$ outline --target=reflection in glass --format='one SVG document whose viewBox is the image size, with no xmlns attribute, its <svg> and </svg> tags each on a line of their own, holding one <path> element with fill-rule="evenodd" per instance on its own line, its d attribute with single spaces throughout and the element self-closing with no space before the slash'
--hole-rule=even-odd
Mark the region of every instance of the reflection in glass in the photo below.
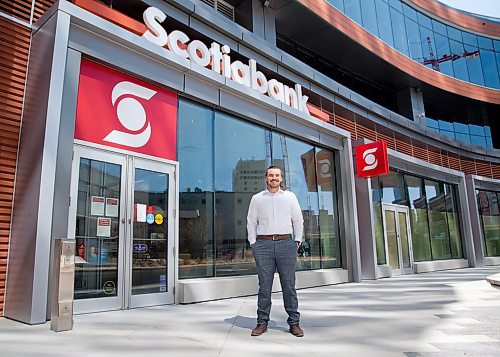
<svg viewBox="0 0 500 357">
<path fill-rule="evenodd" d="M 321 266 L 320 260 L 321 254 L 319 216 L 318 196 L 315 161 L 315 148 L 311 145 L 277 133 L 273 133 L 272 140 L 273 164 L 283 169 L 285 179 L 283 182 L 288 190 L 292 191 L 296 195 L 302 210 L 304 221 L 304 236 L 303 241 L 307 243 L 310 249 L 299 257 L 297 270 L 319 269 Z"/>
<path fill-rule="evenodd" d="M 334 156 L 333 152 L 324 149 L 316 148 L 316 161 L 317 183 L 319 199 L 319 216 L 320 234 L 321 256 L 322 268 L 337 268 L 341 267 L 341 251 L 339 235 L 339 227 L 337 201 L 337 195 L 335 183 Z"/>
<path fill-rule="evenodd" d="M 408 241 L 408 230 L 407 224 L 406 213 L 402 212 L 398 212 L 399 221 L 400 239 L 402 258 L 402 262 L 403 268 L 410 268 L 411 266 L 410 255 L 410 251 Z"/>
<path fill-rule="evenodd" d="M 296 194 L 302 209 L 305 222 L 304 240 L 308 244 L 301 254 L 298 265 L 302 269 L 342 267 L 334 163 L 334 153 L 265 129 L 184 100 L 179 101 L 179 149 L 180 173 L 179 278 L 189 278 L 211 276 L 231 276 L 251 274 L 255 272 L 255 263 L 247 242 L 246 217 L 251 196 L 265 189 L 265 170 L 271 163 L 283 169 L 284 175 L 283 185 Z"/>
<path fill-rule="evenodd" d="M 74 299 L 82 299 L 117 296 L 118 292 L 118 252 L 119 230 L 120 195 L 121 166 L 81 157 L 78 186 L 78 195 L 75 238 L 76 238 Z"/>
<path fill-rule="evenodd" d="M 393 171 L 391 171 L 390 174 L 383 176 L 379 177 L 380 183 L 380 187 L 382 195 L 382 202 L 385 203 L 397 204 L 402 205 L 406 205 L 407 201 L 406 194 L 402 181 L 403 177 L 401 173 Z"/>
<path fill-rule="evenodd" d="M 178 159 L 180 163 L 179 222 L 179 278 L 210 277 L 214 276 L 213 263 L 213 197 L 214 193 L 213 174 L 213 118 L 214 114 L 212 110 L 184 100 L 179 100 L 178 129 Z"/>
<path fill-rule="evenodd" d="M 167 266 L 168 230 L 168 177 L 167 173 L 162 173 L 140 169 L 135 169 L 134 198 L 134 207 L 137 209 L 142 206 L 147 214 L 146 222 L 138 217 L 135 218 L 133 227 L 132 264 L 132 295 L 166 292 L 168 284 Z"/>
<path fill-rule="evenodd" d="M 459 223 L 458 205 L 457 201 L 458 197 L 455 186 L 448 184 L 444 184 L 445 192 L 446 207 L 450 239 L 452 258 L 462 258 L 463 254 Z"/>
<path fill-rule="evenodd" d="M 255 266 L 252 252 L 247 241 L 246 220 L 250 200 L 254 194 L 261 191 L 265 188 L 266 150 L 266 135 L 270 135 L 265 129 L 243 122 L 223 113 L 215 113 L 215 213 L 216 265 L 216 276 L 241 275 L 255 273 Z"/>
<path fill-rule="evenodd" d="M 388 249 L 389 266 L 393 269 L 399 269 L 400 267 L 398 249 L 397 231 L 396 222 L 396 216 L 394 211 L 387 210 L 385 211 L 386 233 Z"/>
<path fill-rule="evenodd" d="M 385 246 L 384 232 L 382 216 L 382 210 L 381 195 L 379 177 L 371 178 L 372 190 L 373 217 L 375 235 L 375 239 L 377 258 L 377 264 L 382 265 L 387 264 Z"/>
<path fill-rule="evenodd" d="M 444 184 L 442 183 L 430 180 L 425 180 L 425 188 L 429 213 L 429 223 L 432 253 L 433 259 L 447 259 L 451 258 L 451 251 L 449 241 L 448 222 L 447 222 L 445 198 L 444 188 Z"/>
<path fill-rule="evenodd" d="M 413 257 L 414 261 L 432 260 L 429 236 L 429 232 L 426 197 L 423 188 L 423 181 L 421 178 L 405 174 L 404 177 L 405 183 L 408 193 L 410 213 L 410 223 L 412 242 Z"/>
<path fill-rule="evenodd" d="M 485 251 L 485 255 L 489 257 L 496 257 L 500 256 L 500 216 L 499 197 L 499 193 L 490 191 L 481 190 L 477 190 L 476 193 L 478 204 L 479 213 L 481 218 Z"/>
</svg>

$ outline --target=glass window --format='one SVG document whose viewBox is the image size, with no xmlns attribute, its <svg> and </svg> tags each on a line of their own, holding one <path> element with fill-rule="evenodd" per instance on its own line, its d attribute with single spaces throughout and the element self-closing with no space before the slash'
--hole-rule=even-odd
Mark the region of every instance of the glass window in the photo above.
<svg viewBox="0 0 500 357">
<path fill-rule="evenodd" d="M 455 75 L 455 78 L 467 81 L 469 80 L 469 78 L 466 60 L 464 57 L 461 57 L 454 61 L 453 62 L 453 67 Z M 455 40 L 450 40 L 451 55 L 455 54 L 461 56 L 462 56 L 465 50 L 462 42 L 454 41 Z"/>
<path fill-rule="evenodd" d="M 476 47 L 478 46 L 477 36 L 471 33 L 463 31 L 462 33 L 463 41 L 466 44 Z"/>
<path fill-rule="evenodd" d="M 397 11 L 402 12 L 402 5 L 401 0 L 389 0 L 389 2 L 390 6 L 397 10 Z"/>
<path fill-rule="evenodd" d="M 410 212 L 410 221 L 412 236 L 412 242 L 414 261 L 432 260 L 429 236 L 428 216 L 427 209 L 427 203 L 424 189 L 423 188 L 423 179 L 413 176 L 405 174 L 404 177 L 406 187 L 408 195 Z"/>
<path fill-rule="evenodd" d="M 320 269 L 321 247 L 320 236 L 318 195 L 315 162 L 315 148 L 311 145 L 278 133 L 273 133 L 272 138 L 272 142 L 273 164 L 281 168 L 284 173 L 283 185 L 297 196 L 303 214 L 304 222 L 304 238 L 305 246 L 310 250 L 299 253 L 297 270 Z"/>
<path fill-rule="evenodd" d="M 180 99 L 178 117 L 178 159 L 180 163 L 179 206 L 179 278 L 210 277 L 214 276 L 213 265 L 214 261 L 213 249 L 213 197 L 214 193 L 213 174 L 213 111 L 208 108 Z"/>
<path fill-rule="evenodd" d="M 492 148 L 493 146 L 492 140 L 491 137 L 486 137 L 486 147 L 488 147 Z"/>
<path fill-rule="evenodd" d="M 470 136 L 469 134 L 455 133 L 455 135 L 456 139 L 463 142 L 470 143 Z"/>
<path fill-rule="evenodd" d="M 418 22 L 421 26 L 425 27 L 430 30 L 431 28 L 432 30 L 432 25 L 431 18 L 419 12 L 417 12 L 417 16 Z"/>
<path fill-rule="evenodd" d="M 472 144 L 480 146 L 486 146 L 486 138 L 483 136 L 479 136 L 471 135 L 470 138 Z"/>
<path fill-rule="evenodd" d="M 265 187 L 266 151 L 266 135 L 270 134 L 264 129 L 236 119 L 228 115 L 216 112 L 215 117 L 215 229 L 216 255 L 216 276 L 241 275 L 255 273 L 255 266 L 252 252 L 248 244 L 246 228 L 246 219 L 251 198 L 255 193 L 262 191 Z M 246 175 L 244 171 L 253 171 L 253 175 Z"/>
<path fill-rule="evenodd" d="M 483 49 L 491 50 L 492 51 L 494 50 L 493 41 L 494 40 L 485 37 L 479 36 L 477 36 L 478 42 L 479 47 Z"/>
<path fill-rule="evenodd" d="M 486 256 L 500 256 L 500 227 L 499 196 L 497 192 L 480 190 L 476 191 L 477 195 L 478 207 L 482 225 L 484 243 Z"/>
<path fill-rule="evenodd" d="M 419 27 L 416 21 L 409 20 L 407 17 L 406 22 L 406 26 L 407 36 L 409 47 L 410 53 L 410 57 L 417 62 L 422 63 L 424 59 L 423 57 L 422 46 L 420 38 Z"/>
<path fill-rule="evenodd" d="M 433 31 L 423 26 L 419 26 L 420 30 L 420 37 L 423 50 L 424 58 L 425 60 L 429 60 L 436 59 L 436 44 L 434 39 L 434 35 Z M 426 66 L 432 69 L 433 65 L 429 63 Z"/>
<path fill-rule="evenodd" d="M 494 44 L 494 48 L 496 52 L 500 52 L 500 40 L 493 40 Z"/>
<path fill-rule="evenodd" d="M 447 222 L 445 198 L 444 185 L 443 183 L 425 179 L 425 188 L 428 206 L 429 216 L 429 225 L 433 260 L 440 259 L 447 259 L 451 258 L 451 248 L 449 242 L 448 222 Z"/>
<path fill-rule="evenodd" d="M 360 0 L 344 0 L 345 10 L 345 14 L 354 21 L 358 23 L 358 24 L 362 24 L 361 15 L 361 11 Z"/>
<path fill-rule="evenodd" d="M 379 35 L 378 31 L 376 11 L 375 4 L 375 0 L 364 0 L 363 5 L 361 8 L 363 21 L 363 27 L 371 33 L 378 37 Z"/>
<path fill-rule="evenodd" d="M 447 37 L 437 33 L 434 33 L 434 37 L 436 45 L 436 59 L 441 59 L 445 58 L 450 55 L 451 49 L 450 51 L 450 46 L 449 41 Z M 449 60 L 439 63 L 440 72 L 441 72 L 450 76 L 454 76 L 452 61 Z"/>
<path fill-rule="evenodd" d="M 473 124 L 469 124 L 469 130 L 471 134 L 481 136 L 486 136 L 485 131 L 483 126 Z"/>
<path fill-rule="evenodd" d="M 406 4 L 403 3 L 403 12 L 405 16 L 406 17 L 415 21 L 417 21 L 417 11 Z"/>
<path fill-rule="evenodd" d="M 381 193 L 380 186 L 379 177 L 375 177 L 371 179 L 372 189 L 373 218 L 373 221 L 375 233 L 375 239 L 377 259 L 377 264 L 382 265 L 387 264 L 385 245 L 384 230 L 382 216 L 382 212 Z"/>
<path fill-rule="evenodd" d="M 455 133 L 451 131 L 443 130 L 439 130 L 440 134 L 444 135 L 451 138 L 455 139 Z"/>
<path fill-rule="evenodd" d="M 335 183 L 334 156 L 333 152 L 320 148 L 316 148 L 316 164 L 317 180 L 319 199 L 319 213 L 320 239 L 322 268 L 337 268 L 341 267 L 341 253 L 338 216 L 337 195 Z"/>
<path fill-rule="evenodd" d="M 378 1 L 376 3 L 377 17 L 379 25 L 379 35 L 382 40 L 394 48 L 394 42 L 392 34 L 392 30 L 390 14 L 389 6 L 386 2 Z"/>
<path fill-rule="evenodd" d="M 432 20 L 432 27 L 435 32 L 445 36 L 446 37 L 448 36 L 447 32 L 447 28 L 446 25 L 440 22 L 433 19 Z"/>
<path fill-rule="evenodd" d="M 483 129 L 484 127 L 484 132 L 486 137 L 490 137 L 491 139 L 491 131 L 490 126 L 484 126 Z M 471 129 L 471 133 L 473 133 L 472 131 Z"/>
<path fill-rule="evenodd" d="M 395 9 L 391 7 L 391 14 L 394 42 L 395 49 L 407 56 L 409 56 L 408 41 L 406 35 L 406 30 L 405 25 L 404 18 L 401 12 L 396 11 Z"/>
<path fill-rule="evenodd" d="M 438 121 L 430 118 L 426 118 L 426 123 L 427 127 L 434 128 L 438 129 L 439 128 L 438 125 Z"/>
<path fill-rule="evenodd" d="M 459 30 L 455 28 L 448 26 L 447 27 L 448 33 L 448 37 L 459 42 L 461 42 L 463 41 L 462 36 L 462 32 Z"/>
<path fill-rule="evenodd" d="M 470 82 L 481 85 L 484 85 L 484 81 L 481 63 L 481 57 L 479 50 L 476 46 L 467 45 L 466 43 L 465 47 L 465 51 L 464 55 L 468 70 Z"/>
<path fill-rule="evenodd" d="M 380 186 L 382 197 L 382 203 L 389 203 L 403 205 L 407 205 L 406 193 L 403 188 L 403 178 L 401 174 L 392 170 L 389 175 L 379 177 L 380 181 Z"/>
<path fill-rule="evenodd" d="M 458 196 L 457 194 L 456 185 L 446 184 L 444 185 L 445 191 L 445 196 L 447 217 L 449 229 L 450 237 L 451 248 L 452 258 L 462 258 L 463 256 L 462 242 L 461 237 L 459 223 L 459 211 L 457 201 Z"/>
<path fill-rule="evenodd" d="M 439 129 L 441 130 L 454 131 L 454 127 L 453 123 L 447 121 L 441 120 L 438 121 L 439 125 Z"/>
<path fill-rule="evenodd" d="M 484 74 L 485 84 L 487 87 L 496 88 L 500 88 L 499 71 L 497 67 L 496 58 L 495 53 L 491 51 L 485 50 L 481 50 L 480 56 L 483 70 Z"/>
<path fill-rule="evenodd" d="M 453 122 L 454 130 L 455 132 L 460 133 L 469 134 L 469 129 L 468 125 L 461 123 L 459 123 L 455 122 L 454 124 Z"/>
</svg>

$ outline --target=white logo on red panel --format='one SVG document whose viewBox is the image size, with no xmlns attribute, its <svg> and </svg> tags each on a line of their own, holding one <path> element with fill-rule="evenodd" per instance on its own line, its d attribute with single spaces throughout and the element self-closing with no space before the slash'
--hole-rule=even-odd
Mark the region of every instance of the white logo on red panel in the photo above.
<svg viewBox="0 0 500 357">
<path fill-rule="evenodd" d="M 363 152 L 362 156 L 364 161 L 366 165 L 362 170 L 362 171 L 371 170 L 377 167 L 378 163 L 378 161 L 375 156 L 374 154 L 378 149 L 376 146 L 375 148 L 367 149 L 367 150 Z"/>
<path fill-rule="evenodd" d="M 119 83 L 113 88 L 111 98 L 114 106 L 116 102 L 116 113 L 119 120 L 125 129 L 129 130 L 130 132 L 115 130 L 111 131 L 103 140 L 109 142 L 126 146 L 137 148 L 141 147 L 148 143 L 151 136 L 151 125 L 147 119 L 147 115 L 143 106 L 137 99 L 130 96 L 131 95 L 148 100 L 158 92 L 131 82 L 124 81 Z"/>
</svg>

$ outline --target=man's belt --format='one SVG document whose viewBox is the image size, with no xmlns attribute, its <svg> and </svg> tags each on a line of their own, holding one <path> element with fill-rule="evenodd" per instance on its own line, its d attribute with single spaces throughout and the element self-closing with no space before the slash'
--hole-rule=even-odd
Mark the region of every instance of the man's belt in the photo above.
<svg viewBox="0 0 500 357">
<path fill-rule="evenodd" d="M 290 234 L 276 234 L 272 235 L 257 235 L 257 239 L 272 240 L 278 240 L 289 239 L 293 236 Z"/>
</svg>

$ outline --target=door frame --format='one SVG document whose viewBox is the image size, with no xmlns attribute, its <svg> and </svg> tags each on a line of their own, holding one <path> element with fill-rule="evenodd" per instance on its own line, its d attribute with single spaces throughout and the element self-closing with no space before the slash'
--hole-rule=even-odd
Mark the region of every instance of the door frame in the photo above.
<svg viewBox="0 0 500 357">
<path fill-rule="evenodd" d="M 73 149 L 73 158 L 71 178 L 70 198 L 68 214 L 68 239 L 75 239 L 77 198 L 73 196 L 77 189 L 79 177 L 79 160 L 75 160 L 75 151 L 79 157 L 89 157 L 89 158 L 122 165 L 123 170 L 120 181 L 121 188 L 120 199 L 125 203 L 120 206 L 120 224 L 119 233 L 124 239 L 119 239 L 119 253 L 123 261 L 118 267 L 118 278 L 120 283 L 118 297 L 74 300 L 75 314 L 123 309 L 164 304 L 178 303 L 178 256 L 179 224 L 178 220 L 179 194 L 179 165 L 177 161 L 153 157 L 125 150 L 108 147 L 75 139 Z M 134 174 L 133 169 L 136 161 L 140 162 L 140 168 L 152 168 L 156 166 L 167 165 L 173 169 L 166 172 L 169 176 L 169 218 L 172 223 L 168 227 L 168 248 L 171 252 L 166 253 L 173 260 L 167 264 L 168 273 L 172 272 L 172 278 L 168 280 L 168 288 L 172 293 L 172 298 L 165 302 L 153 297 L 152 301 L 141 304 L 144 298 L 139 295 L 137 299 L 133 299 L 131 292 L 132 254 L 125 255 L 126 240 L 131 247 L 132 231 L 132 225 L 121 218 L 133 218 L 133 208 L 129 201 L 133 196 L 134 187 L 133 182 Z M 130 269 L 129 275 L 125 274 L 125 266 Z M 147 295 L 161 295 L 159 293 Z"/>
<path fill-rule="evenodd" d="M 396 220 L 397 238 L 398 249 L 399 269 L 391 269 L 393 275 L 413 274 L 413 268 L 414 264 L 413 257 L 412 241 L 411 230 L 411 226 L 409 214 L 409 208 L 406 206 L 394 204 L 382 203 L 382 213 L 383 225 L 384 237 L 385 253 L 388 260 L 389 258 L 389 254 L 387 238 L 387 225 L 385 211 L 391 211 L 395 213 Z M 410 267 L 406 269 L 403 265 L 403 258 L 401 240 L 401 229 L 399 221 L 398 213 L 404 213 L 406 217 L 407 224 L 406 225 L 409 254 L 409 259 Z M 390 268 L 390 264 L 388 261 L 387 264 Z"/>
</svg>

